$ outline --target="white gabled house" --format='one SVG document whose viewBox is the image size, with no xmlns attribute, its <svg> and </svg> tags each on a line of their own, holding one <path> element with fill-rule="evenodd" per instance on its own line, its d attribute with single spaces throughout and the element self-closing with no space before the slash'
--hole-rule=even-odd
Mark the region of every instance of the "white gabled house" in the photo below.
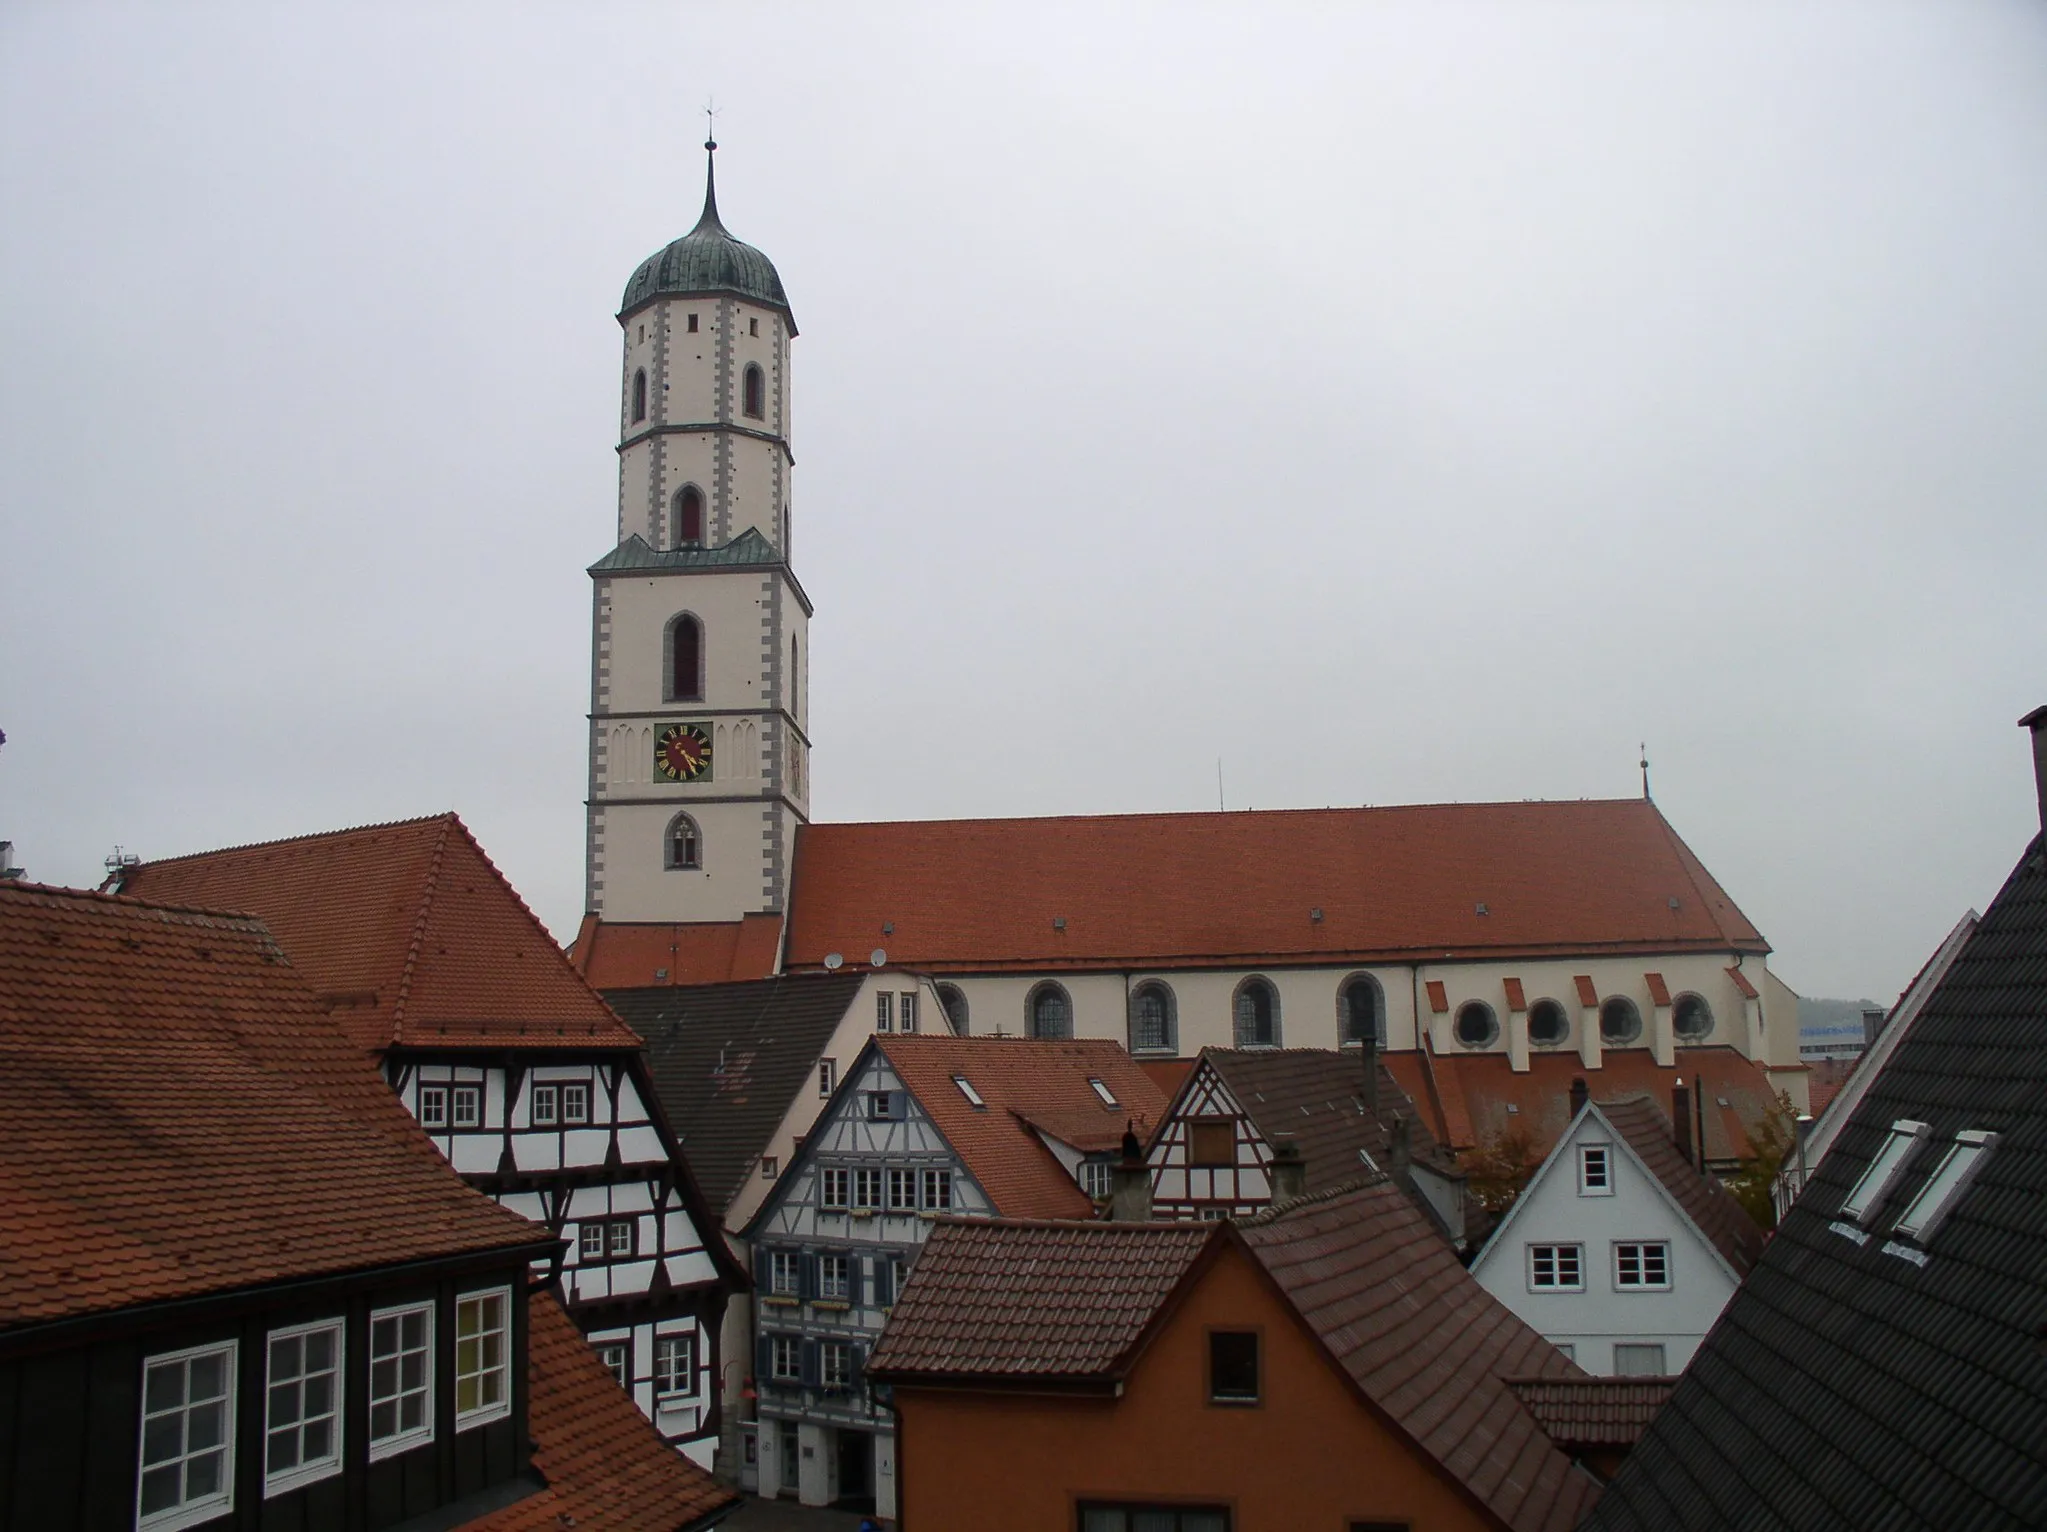
<svg viewBox="0 0 2047 1532">
<path fill-rule="evenodd" d="M 1723 1185 L 1694 1165 L 1686 1135 L 1647 1095 L 1602 1104 L 1586 1100 L 1582 1080 L 1573 1086 L 1574 1119 L 1471 1266 L 1473 1276 L 1505 1306 L 1591 1373 L 1603 1375 L 1674 1375 L 1682 1370 L 1762 1250 L 1763 1232 Z M 1674 1106 L 1677 1121 L 1689 1122 L 1688 1093 L 1680 1087 Z"/>
</svg>

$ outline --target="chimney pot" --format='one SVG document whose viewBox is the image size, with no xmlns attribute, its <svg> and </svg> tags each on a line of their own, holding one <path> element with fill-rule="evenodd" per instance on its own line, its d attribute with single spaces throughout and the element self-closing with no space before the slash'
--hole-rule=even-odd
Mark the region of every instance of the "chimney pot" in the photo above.
<svg viewBox="0 0 2047 1532">
<path fill-rule="evenodd" d="M 1274 1140 L 1269 1170 L 1272 1198 L 1274 1205 L 1298 1200 L 1306 1194 L 1304 1158 L 1297 1142 L 1289 1136 Z"/>
<path fill-rule="evenodd" d="M 1127 1121 L 1119 1161 L 1111 1167 L 1111 1190 L 1108 1215 L 1110 1221 L 1144 1223 L 1152 1220 L 1152 1197 L 1151 1174 L 1143 1155 L 1142 1145 L 1134 1131 L 1134 1123 Z"/>
<path fill-rule="evenodd" d="M 2034 710 L 2018 721 L 2020 726 L 2029 729 L 2031 735 L 2036 791 L 2042 830 L 2047 833 L 2047 705 Z"/>
<path fill-rule="evenodd" d="M 1573 1121 L 1583 1111 L 1589 1099 L 1589 1088 L 1583 1076 L 1573 1077 L 1569 1092 L 1570 1109 Z"/>
<path fill-rule="evenodd" d="M 1674 1081 L 1672 1097 L 1674 1134 L 1674 1141 L 1680 1153 L 1689 1166 L 1694 1160 L 1691 1142 L 1692 1119 L 1691 1094 L 1680 1076 Z"/>
</svg>

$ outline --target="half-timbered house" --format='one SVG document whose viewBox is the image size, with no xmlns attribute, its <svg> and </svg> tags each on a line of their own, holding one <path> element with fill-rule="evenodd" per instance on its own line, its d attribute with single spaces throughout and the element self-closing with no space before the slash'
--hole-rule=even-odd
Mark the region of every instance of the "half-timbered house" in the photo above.
<svg viewBox="0 0 2047 1532">
<path fill-rule="evenodd" d="M 344 1031 L 379 1060 L 387 1081 L 444 1157 L 470 1184 L 559 1237 L 547 1267 L 579 1327 L 665 1439 L 708 1467 L 717 1441 L 721 1319 L 729 1294 L 745 1284 L 744 1269 L 725 1248 L 652 1088 L 637 1035 L 589 988 L 455 814 L 145 863 L 120 875 L 123 892 L 247 911 L 262 917 Z"/>
<path fill-rule="evenodd" d="M 1182 1084 L 1148 1150 L 1154 1214 L 1168 1218 L 1247 1217 L 1270 1206 L 1287 1171 L 1274 1163 L 1282 1152 L 1295 1168 L 1291 1196 L 1318 1192 L 1371 1172 L 1385 1172 L 1411 1193 L 1454 1246 L 1465 1245 L 1467 1215 L 1463 1176 L 1450 1153 L 1441 1148 L 1375 1049 L 1344 1052 L 1317 1049 L 1235 1050 L 1205 1048 Z"/>
<path fill-rule="evenodd" d="M 1166 1105 L 1158 1089 L 1120 1046 L 1108 1040 L 1055 1042 L 897 1035 L 872 1039 L 836 1090 L 797 1158 L 750 1224 L 756 1292 L 761 1493 L 794 1495 L 807 1504 L 871 1501 L 884 1518 L 895 1514 L 895 1455 L 890 1410 L 864 1386 L 863 1363 L 934 1220 L 944 1215 L 1089 1218 L 1108 1194 L 1107 1157 L 1127 1131 L 1150 1132 Z"/>
<path fill-rule="evenodd" d="M 429 1526 L 449 1532 L 516 1532 L 581 1524 L 653 1532 L 707 1528 L 736 1500 L 663 1443 L 609 1383 L 592 1393 L 590 1359 L 552 1297 L 531 1291 L 530 1270 L 559 1244 L 553 1233 L 493 1205 L 445 1167 L 257 919 L 73 891 L 0 883 L 0 1062 L 10 1121 L 0 1146 L 0 1523 L 5 1532 L 175 1532 L 185 1528 L 346 1532 Z"/>
</svg>

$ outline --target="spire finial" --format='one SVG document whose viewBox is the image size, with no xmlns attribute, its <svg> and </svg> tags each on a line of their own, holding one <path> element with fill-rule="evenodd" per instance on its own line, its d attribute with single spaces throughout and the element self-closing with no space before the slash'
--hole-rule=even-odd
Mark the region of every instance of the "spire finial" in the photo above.
<svg viewBox="0 0 2047 1532">
<path fill-rule="evenodd" d="M 1649 768 L 1650 764 L 1646 755 L 1646 741 L 1638 746 L 1641 754 L 1639 762 L 1642 776 L 1642 794 L 1645 801 L 1652 801 L 1650 787 Z"/>
<path fill-rule="evenodd" d="M 715 152 L 717 148 L 715 137 L 715 105 L 708 102 L 705 111 L 707 122 L 707 135 L 704 145 L 707 157 L 706 168 L 706 189 L 704 205 L 697 228 L 722 227 L 715 202 Z"/>
</svg>

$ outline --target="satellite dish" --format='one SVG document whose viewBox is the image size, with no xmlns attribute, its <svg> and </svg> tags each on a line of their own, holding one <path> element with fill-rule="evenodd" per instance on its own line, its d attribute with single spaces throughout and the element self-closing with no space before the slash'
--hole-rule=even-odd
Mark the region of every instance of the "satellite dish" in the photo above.
<svg viewBox="0 0 2047 1532">
<path fill-rule="evenodd" d="M 886 951 L 881 948 L 875 948 L 870 955 L 870 963 L 872 967 L 877 968 L 885 967 L 888 959 Z"/>
<path fill-rule="evenodd" d="M 841 953 L 832 952 L 827 954 L 823 960 L 823 965 L 827 971 L 835 971 L 843 965 L 844 959 Z"/>
</svg>

